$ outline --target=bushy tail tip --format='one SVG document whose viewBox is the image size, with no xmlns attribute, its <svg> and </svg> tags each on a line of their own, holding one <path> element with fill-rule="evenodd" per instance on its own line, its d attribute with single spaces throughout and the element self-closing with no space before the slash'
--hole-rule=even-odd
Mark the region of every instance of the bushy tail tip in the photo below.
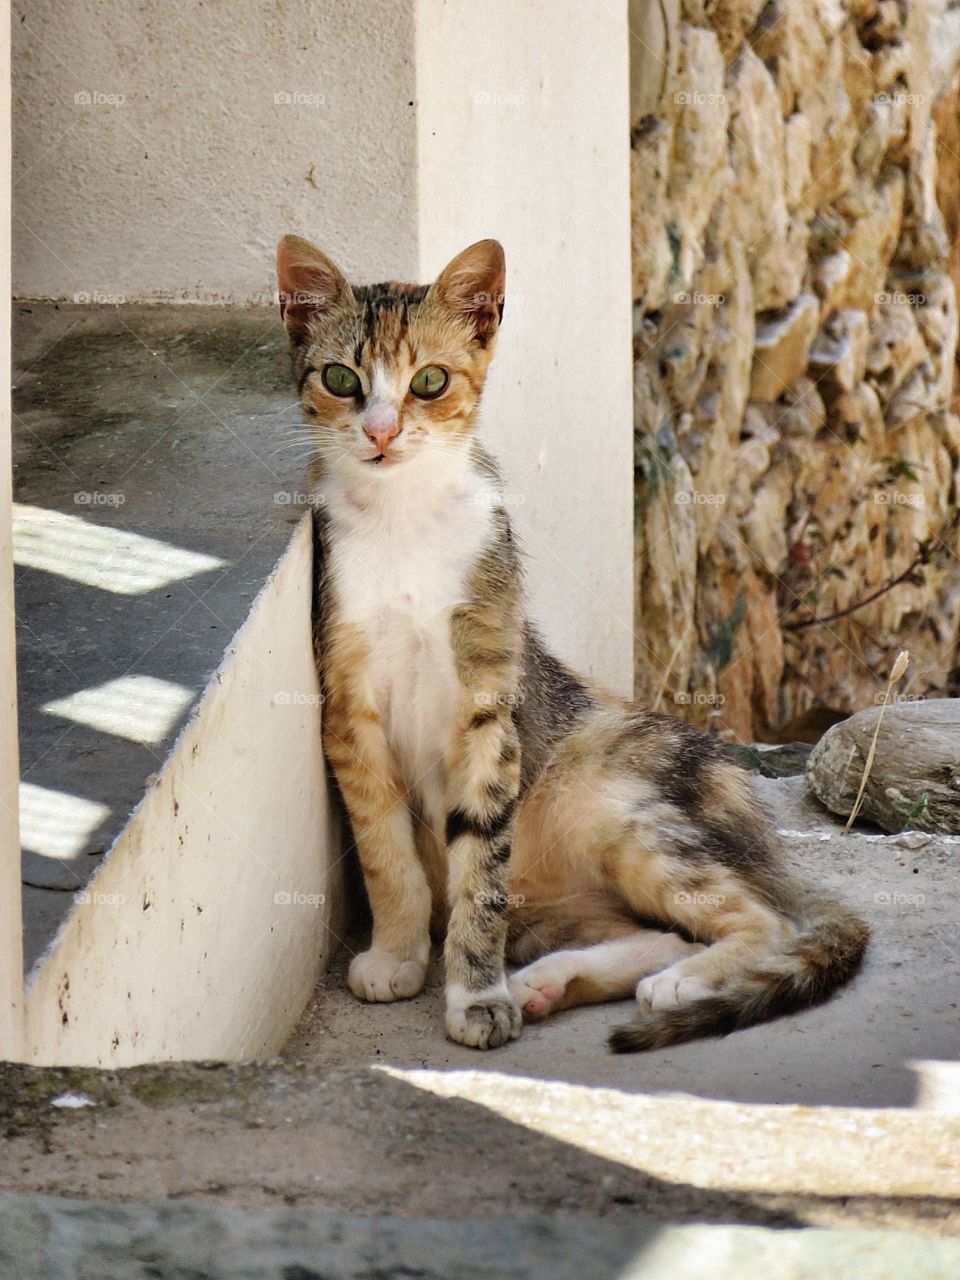
<svg viewBox="0 0 960 1280">
<path fill-rule="evenodd" d="M 806 928 L 787 951 L 742 974 L 713 996 L 680 1006 L 640 1014 L 635 1021 L 612 1028 L 607 1043 L 614 1053 L 630 1053 L 669 1046 L 698 1038 L 719 1036 L 822 1003 L 854 976 L 860 966 L 869 938 L 869 929 L 864 922 L 850 912 L 838 912 L 819 919 Z"/>
</svg>

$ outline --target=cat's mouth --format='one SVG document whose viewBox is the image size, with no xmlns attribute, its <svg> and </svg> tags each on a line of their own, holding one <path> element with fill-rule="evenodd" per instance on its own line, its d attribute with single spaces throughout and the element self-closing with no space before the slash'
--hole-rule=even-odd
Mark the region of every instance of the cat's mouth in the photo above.
<svg viewBox="0 0 960 1280">
<path fill-rule="evenodd" d="M 399 460 L 396 454 L 381 453 L 373 457 L 368 458 L 364 460 L 367 465 L 376 466 L 386 466 L 395 465 Z"/>
</svg>

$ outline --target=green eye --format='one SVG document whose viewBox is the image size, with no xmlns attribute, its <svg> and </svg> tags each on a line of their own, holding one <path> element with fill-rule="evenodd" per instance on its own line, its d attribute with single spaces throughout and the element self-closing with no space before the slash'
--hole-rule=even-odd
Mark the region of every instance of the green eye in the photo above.
<svg viewBox="0 0 960 1280">
<path fill-rule="evenodd" d="M 333 363 L 325 366 L 322 373 L 322 381 L 327 390 L 337 396 L 346 397 L 355 395 L 360 388 L 360 380 L 355 371 L 342 364 Z"/>
<path fill-rule="evenodd" d="M 418 371 L 411 380 L 410 389 L 419 398 L 428 399 L 435 398 L 444 390 L 448 382 L 448 375 L 445 369 L 438 366 L 426 366 Z"/>
</svg>

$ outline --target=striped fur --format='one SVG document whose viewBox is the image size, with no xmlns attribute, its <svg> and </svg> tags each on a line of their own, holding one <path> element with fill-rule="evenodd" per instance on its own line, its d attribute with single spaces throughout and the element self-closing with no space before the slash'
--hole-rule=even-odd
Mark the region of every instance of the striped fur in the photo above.
<svg viewBox="0 0 960 1280">
<path fill-rule="evenodd" d="M 504 269 L 501 247 L 486 240 L 460 254 L 429 288 L 396 283 L 352 288 L 331 261 L 305 241 L 287 236 L 277 255 L 283 308 L 304 415 L 315 444 L 317 559 L 316 641 L 325 698 L 324 745 L 346 804 L 374 918 L 371 946 L 351 963 L 349 981 L 357 997 L 375 1001 L 411 997 L 423 985 L 432 934 L 445 936 L 448 1035 L 464 1044 L 494 1048 L 518 1034 L 521 1022 L 579 1004 L 637 995 L 639 1018 L 610 1037 L 615 1051 L 645 1049 L 730 1030 L 823 1000 L 856 971 L 868 939 L 862 921 L 789 880 L 779 864 L 775 839 L 745 775 L 724 759 L 715 743 L 679 721 L 645 712 L 588 686 L 551 655 L 525 617 L 521 566 L 495 465 L 474 438 L 481 394 L 503 309 Z M 445 369 L 449 382 L 435 399 L 417 398 L 410 381 L 425 365 Z M 324 368 L 345 364 L 360 380 L 354 395 L 340 397 L 326 389 Z M 504 957 L 521 967 L 507 980 Z"/>
</svg>

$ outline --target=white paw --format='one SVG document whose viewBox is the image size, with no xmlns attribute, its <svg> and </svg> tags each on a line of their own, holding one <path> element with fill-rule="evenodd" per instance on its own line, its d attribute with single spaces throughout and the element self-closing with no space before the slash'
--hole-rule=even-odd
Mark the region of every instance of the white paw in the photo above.
<svg viewBox="0 0 960 1280">
<path fill-rule="evenodd" d="M 676 965 L 641 980 L 636 989 L 636 998 L 642 1009 L 652 1011 L 686 1005 L 711 996 L 715 992 L 699 978 L 685 976 L 681 966 Z"/>
<path fill-rule="evenodd" d="M 353 994 L 359 999 L 370 1002 L 387 1002 L 414 997 L 422 989 L 426 975 L 426 965 L 415 961 L 402 961 L 376 946 L 354 957 L 348 972 L 348 984 Z"/>
<path fill-rule="evenodd" d="M 511 975 L 508 980 L 510 994 L 522 1010 L 525 1021 L 547 1017 L 555 1008 L 565 993 L 569 975 L 563 971 L 554 955 L 535 962 Z"/>
<path fill-rule="evenodd" d="M 522 1019 L 520 1009 L 507 990 L 506 985 L 502 985 L 484 992 L 468 992 L 458 988 L 448 989 L 447 998 L 446 1025 L 447 1033 L 451 1039 L 466 1046 L 484 1049 L 499 1047 L 520 1034 Z"/>
</svg>

